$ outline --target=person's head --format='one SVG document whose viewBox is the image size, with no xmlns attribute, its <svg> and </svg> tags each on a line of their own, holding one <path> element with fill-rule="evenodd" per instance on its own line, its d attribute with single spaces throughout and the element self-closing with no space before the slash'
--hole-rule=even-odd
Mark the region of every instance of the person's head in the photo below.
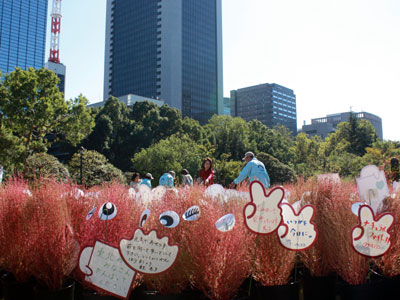
<svg viewBox="0 0 400 300">
<path fill-rule="evenodd" d="M 213 166 L 211 158 L 208 157 L 204 159 L 202 165 L 202 169 L 204 169 L 205 171 L 209 171 L 207 170 L 212 169 Z"/>
<path fill-rule="evenodd" d="M 397 158 L 392 158 L 391 161 L 391 168 L 398 168 L 399 166 L 399 159 Z"/>
<path fill-rule="evenodd" d="M 133 173 L 131 181 L 132 180 L 134 182 L 138 182 L 140 178 L 140 174 L 136 172 L 137 173 Z"/>
<path fill-rule="evenodd" d="M 175 174 L 176 176 L 175 171 L 172 171 L 172 170 L 168 172 L 171 176 L 172 175 L 173 178 L 175 178 Z"/>
<path fill-rule="evenodd" d="M 151 180 L 153 180 L 154 179 L 151 173 L 146 173 L 145 177 L 144 178 Z"/>
<path fill-rule="evenodd" d="M 246 152 L 245 155 L 242 160 L 245 160 L 247 162 L 251 161 L 255 156 L 253 152 Z"/>
<path fill-rule="evenodd" d="M 186 169 L 183 169 L 181 172 L 182 175 L 188 175 L 189 173 L 190 172 Z"/>
</svg>

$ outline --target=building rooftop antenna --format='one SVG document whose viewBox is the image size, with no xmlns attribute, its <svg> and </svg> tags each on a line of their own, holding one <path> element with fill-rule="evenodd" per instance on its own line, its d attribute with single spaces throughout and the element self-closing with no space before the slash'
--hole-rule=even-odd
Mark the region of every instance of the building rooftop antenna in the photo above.
<svg viewBox="0 0 400 300">
<path fill-rule="evenodd" d="M 62 15 L 61 12 L 61 1 L 63 0 L 53 0 L 53 7 L 51 15 L 52 19 L 51 28 L 50 53 L 49 62 L 60 63 L 59 54 L 60 29 Z"/>
</svg>

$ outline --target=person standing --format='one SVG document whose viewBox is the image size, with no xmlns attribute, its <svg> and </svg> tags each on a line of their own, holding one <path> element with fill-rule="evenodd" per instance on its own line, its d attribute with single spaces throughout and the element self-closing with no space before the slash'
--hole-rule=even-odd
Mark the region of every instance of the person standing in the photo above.
<svg viewBox="0 0 400 300">
<path fill-rule="evenodd" d="M 199 175 L 198 179 L 200 182 L 201 183 L 207 186 L 210 185 L 214 184 L 214 175 L 215 173 L 213 169 L 213 164 L 211 158 L 208 158 L 208 157 L 204 159 L 200 170 L 199 171 Z"/>
<path fill-rule="evenodd" d="M 243 158 L 246 162 L 246 164 L 237 178 L 231 183 L 230 188 L 233 188 L 247 178 L 249 178 L 250 183 L 256 180 L 262 183 L 266 189 L 270 187 L 270 179 L 268 174 L 263 163 L 255 158 L 254 152 L 247 152 Z"/>
<path fill-rule="evenodd" d="M 188 170 L 187 169 L 183 169 L 181 172 L 183 178 L 182 185 L 185 186 L 189 186 L 189 187 L 193 186 L 193 179 Z"/>
<path fill-rule="evenodd" d="M 130 188 L 134 188 L 137 191 L 140 184 L 141 184 L 140 175 L 141 174 L 134 172 L 130 184 Z"/>
<path fill-rule="evenodd" d="M 174 188 L 175 171 L 169 171 L 168 173 L 165 173 L 160 177 L 159 181 L 159 185 L 162 185 L 168 188 Z"/>
<path fill-rule="evenodd" d="M 141 183 L 142 184 L 146 185 L 147 186 L 151 189 L 152 187 L 151 179 L 152 180 L 154 179 L 151 173 L 147 173 Z"/>
</svg>

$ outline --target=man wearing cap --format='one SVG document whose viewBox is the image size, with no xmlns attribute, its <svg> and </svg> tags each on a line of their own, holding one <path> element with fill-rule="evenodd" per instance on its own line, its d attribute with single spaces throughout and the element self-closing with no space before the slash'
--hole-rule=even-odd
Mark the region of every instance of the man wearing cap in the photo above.
<svg viewBox="0 0 400 300">
<path fill-rule="evenodd" d="M 152 180 L 154 179 L 151 173 L 147 173 L 141 183 L 142 184 L 147 185 L 151 190 L 152 186 L 151 181 Z"/>
<path fill-rule="evenodd" d="M 245 166 L 239 175 L 233 182 L 230 186 L 231 189 L 248 177 L 250 182 L 257 180 L 263 184 L 265 188 L 270 188 L 270 179 L 268 174 L 263 163 L 255 158 L 254 152 L 247 152 L 243 159 L 247 162 Z"/>
<path fill-rule="evenodd" d="M 169 172 L 162 175 L 159 180 L 159 185 L 162 185 L 168 188 L 174 188 L 175 171 L 170 171 Z"/>
</svg>

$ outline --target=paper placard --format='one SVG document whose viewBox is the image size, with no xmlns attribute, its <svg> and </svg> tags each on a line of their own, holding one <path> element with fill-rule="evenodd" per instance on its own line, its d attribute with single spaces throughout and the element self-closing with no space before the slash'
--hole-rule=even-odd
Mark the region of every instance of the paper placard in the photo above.
<svg viewBox="0 0 400 300">
<path fill-rule="evenodd" d="M 319 174 L 317 177 L 317 181 L 320 182 L 326 181 L 336 183 L 340 183 L 341 181 L 339 173 L 330 173 L 326 174 Z"/>
<path fill-rule="evenodd" d="M 196 206 L 192 206 L 186 210 L 182 217 L 184 220 L 189 221 L 196 221 L 200 217 L 201 211 L 199 206 L 195 205 Z"/>
<path fill-rule="evenodd" d="M 277 229 L 281 223 L 282 218 L 280 205 L 284 197 L 284 190 L 280 187 L 276 187 L 267 194 L 263 185 L 257 181 L 253 181 L 250 186 L 250 192 L 251 202 L 246 204 L 243 211 L 244 215 L 245 224 L 250 231 L 260 234 L 270 234 L 277 230 Z"/>
<path fill-rule="evenodd" d="M 97 208 L 98 207 L 93 207 L 88 213 L 86 217 L 86 221 L 90 220 L 92 217 Z"/>
<path fill-rule="evenodd" d="M 380 171 L 379 168 L 373 165 L 370 165 L 363 168 L 360 173 L 360 177 L 356 179 L 360 198 L 362 202 L 365 202 L 372 207 L 374 211 L 377 211 L 381 204 L 383 199 L 389 195 L 389 191 L 384 171 Z"/>
<path fill-rule="evenodd" d="M 222 200 L 225 192 L 225 190 L 222 185 L 218 184 L 214 184 L 210 186 L 205 190 L 204 195 L 213 199 L 217 199 L 218 197 L 222 197 Z"/>
<path fill-rule="evenodd" d="M 215 224 L 216 228 L 220 231 L 223 232 L 227 232 L 231 230 L 232 230 L 235 225 L 235 216 L 232 214 L 227 214 L 220 218 Z"/>
<path fill-rule="evenodd" d="M 123 260 L 118 249 L 97 240 L 94 247 L 87 247 L 82 250 L 79 263 L 80 270 L 85 274 L 85 281 L 89 284 L 94 286 L 119 298 L 124 299 L 128 299 L 135 273 Z"/>
<path fill-rule="evenodd" d="M 165 195 L 167 190 L 165 186 L 159 185 L 161 186 L 158 186 L 152 190 L 152 200 L 155 201 L 161 201 Z"/>
<path fill-rule="evenodd" d="M 137 229 L 134 234 L 133 238 L 130 240 L 122 239 L 120 243 L 120 253 L 125 262 L 135 271 L 146 274 L 158 274 L 167 271 L 174 263 L 177 257 L 180 248 L 176 245 L 168 245 L 168 237 L 158 238 L 155 230 L 152 230 L 147 236 L 141 229 Z"/>
<path fill-rule="evenodd" d="M 317 237 L 317 231 L 315 225 L 312 221 L 315 211 L 314 207 L 310 205 L 305 206 L 296 213 L 294 208 L 288 203 L 283 203 L 281 206 L 282 210 L 283 222 L 281 226 L 279 227 L 278 232 L 279 239 L 282 246 L 290 250 L 299 251 L 307 249 L 312 246 L 315 242 Z"/>
<path fill-rule="evenodd" d="M 358 215 L 359 217 L 359 224 L 352 229 L 352 244 L 355 251 L 360 254 L 369 257 L 378 257 L 384 255 L 389 249 L 391 245 L 390 236 L 388 232 L 394 221 L 394 217 L 391 213 L 386 213 L 376 218 L 372 208 L 367 205 L 364 205 L 360 207 Z"/>
</svg>

